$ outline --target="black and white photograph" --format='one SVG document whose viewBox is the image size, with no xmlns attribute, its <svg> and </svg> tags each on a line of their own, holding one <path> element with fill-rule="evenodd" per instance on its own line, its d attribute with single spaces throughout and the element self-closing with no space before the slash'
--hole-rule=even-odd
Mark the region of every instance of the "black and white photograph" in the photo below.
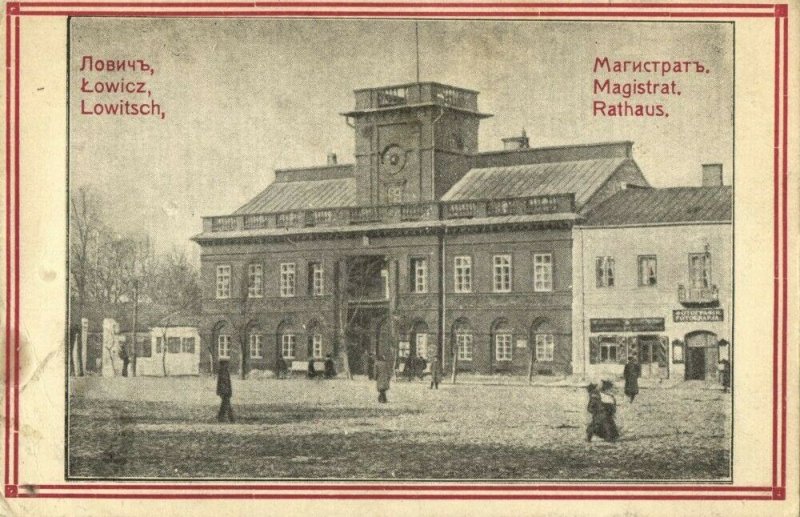
<svg viewBox="0 0 800 517">
<path fill-rule="evenodd" d="M 66 321 L 65 477 L 69 480 L 267 480 L 372 481 L 733 482 L 734 382 L 737 373 L 734 302 L 734 140 L 735 24 L 713 21 L 343 19 L 305 18 L 123 18 L 86 16 L 68 20 L 68 307 Z"/>
</svg>

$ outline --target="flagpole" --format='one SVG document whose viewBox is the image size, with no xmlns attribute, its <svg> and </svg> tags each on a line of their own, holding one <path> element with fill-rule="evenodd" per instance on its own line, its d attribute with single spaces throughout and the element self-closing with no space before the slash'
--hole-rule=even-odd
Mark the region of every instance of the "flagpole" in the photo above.
<svg viewBox="0 0 800 517">
<path fill-rule="evenodd" d="M 415 21 L 415 32 L 416 54 L 416 82 L 419 83 L 420 81 L 420 70 L 419 47 L 419 42 L 418 23 L 419 22 Z"/>
</svg>

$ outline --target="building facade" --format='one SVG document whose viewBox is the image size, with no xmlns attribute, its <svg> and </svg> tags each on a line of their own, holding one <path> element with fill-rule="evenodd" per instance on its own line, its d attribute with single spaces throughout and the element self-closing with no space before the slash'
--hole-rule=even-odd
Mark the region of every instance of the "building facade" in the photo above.
<svg viewBox="0 0 800 517">
<path fill-rule="evenodd" d="M 658 189 L 627 189 L 618 193 L 589 214 L 583 222 L 574 228 L 573 257 L 574 278 L 573 325 L 573 370 L 593 378 L 620 375 L 627 358 L 634 355 L 641 363 L 643 376 L 688 380 L 717 379 L 718 361 L 732 357 L 732 187 L 721 186 L 721 168 L 706 169 L 705 186 Z"/>
<path fill-rule="evenodd" d="M 277 170 L 275 181 L 232 214 L 203 218 L 203 232 L 193 238 L 200 246 L 203 295 L 202 353 L 211 356 L 202 365 L 227 356 L 235 369 L 274 369 L 280 356 L 288 363 L 344 353 L 353 372 L 362 373 L 367 352 L 401 360 L 409 354 L 441 358 L 445 367 L 484 373 L 572 373 L 573 225 L 587 213 L 627 185 L 649 186 L 632 157 L 632 142 L 531 149 L 525 135 L 505 139 L 503 151 L 479 152 L 478 123 L 489 115 L 478 111 L 477 92 L 436 83 L 416 83 L 355 91 L 355 109 L 342 114 L 354 132 L 356 154 L 354 164 L 339 164 L 331 154 L 327 166 Z"/>
</svg>

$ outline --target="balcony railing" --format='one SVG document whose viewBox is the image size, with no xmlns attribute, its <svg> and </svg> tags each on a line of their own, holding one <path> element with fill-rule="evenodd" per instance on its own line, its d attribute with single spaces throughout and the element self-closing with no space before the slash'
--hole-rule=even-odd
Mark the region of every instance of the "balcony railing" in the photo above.
<svg viewBox="0 0 800 517">
<path fill-rule="evenodd" d="M 382 224 L 507 216 L 574 212 L 574 196 L 570 194 L 504 199 L 417 203 L 410 204 L 352 207 L 344 207 L 257 214 L 235 215 L 203 218 L 203 231 L 211 233 L 266 229 L 282 229 L 344 226 L 370 224 Z"/>
<path fill-rule="evenodd" d="M 719 303 L 719 293 L 718 288 L 715 284 L 708 287 L 689 287 L 679 284 L 678 287 L 678 302 L 684 305 L 692 306 L 715 305 Z"/>
</svg>

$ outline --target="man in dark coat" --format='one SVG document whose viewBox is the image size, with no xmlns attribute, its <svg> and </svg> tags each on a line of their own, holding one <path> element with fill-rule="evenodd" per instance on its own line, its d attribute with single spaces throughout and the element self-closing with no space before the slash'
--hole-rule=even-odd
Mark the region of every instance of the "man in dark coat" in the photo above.
<svg viewBox="0 0 800 517">
<path fill-rule="evenodd" d="M 324 364 L 324 378 L 330 379 L 336 376 L 336 372 L 334 362 L 332 358 L 331 354 L 327 354 Z"/>
<path fill-rule="evenodd" d="M 362 367 L 369 380 L 374 380 L 374 359 L 372 355 L 368 350 L 364 349 L 363 353 L 361 357 Z"/>
<path fill-rule="evenodd" d="M 276 364 L 276 370 L 277 378 L 282 379 L 286 379 L 288 372 L 288 367 L 286 362 L 283 357 L 279 354 Z"/>
<path fill-rule="evenodd" d="M 641 366 L 638 362 L 635 357 L 631 356 L 624 368 L 623 375 L 625 381 L 624 394 L 630 398 L 630 402 L 632 403 L 635 397 L 639 392 L 638 379 L 641 375 Z"/>
<path fill-rule="evenodd" d="M 310 358 L 308 362 L 307 371 L 308 378 L 314 378 L 318 375 L 317 374 L 314 363 L 314 359 Z"/>
<path fill-rule="evenodd" d="M 221 405 L 218 414 L 218 421 L 222 422 L 227 418 L 229 422 L 234 422 L 234 418 L 230 401 L 232 396 L 232 385 L 229 370 L 229 361 L 226 359 L 220 359 L 218 367 L 218 373 L 216 394 L 221 398 Z"/>
<path fill-rule="evenodd" d="M 723 387 L 723 392 L 727 393 L 730 387 L 730 382 L 731 372 L 730 363 L 728 359 L 722 359 L 719 363 L 719 367 L 720 381 Z"/>
<path fill-rule="evenodd" d="M 375 363 L 375 372 L 376 386 L 379 393 L 378 402 L 380 403 L 384 403 L 388 402 L 386 395 L 386 391 L 389 391 L 391 376 L 392 378 L 393 368 L 391 363 L 385 360 L 382 354 Z"/>
<path fill-rule="evenodd" d="M 441 370 L 439 360 L 435 355 L 431 361 L 430 367 L 431 377 L 431 382 L 430 389 L 434 389 L 434 388 L 438 390 L 438 386 L 440 381 L 441 374 Z"/>
</svg>

